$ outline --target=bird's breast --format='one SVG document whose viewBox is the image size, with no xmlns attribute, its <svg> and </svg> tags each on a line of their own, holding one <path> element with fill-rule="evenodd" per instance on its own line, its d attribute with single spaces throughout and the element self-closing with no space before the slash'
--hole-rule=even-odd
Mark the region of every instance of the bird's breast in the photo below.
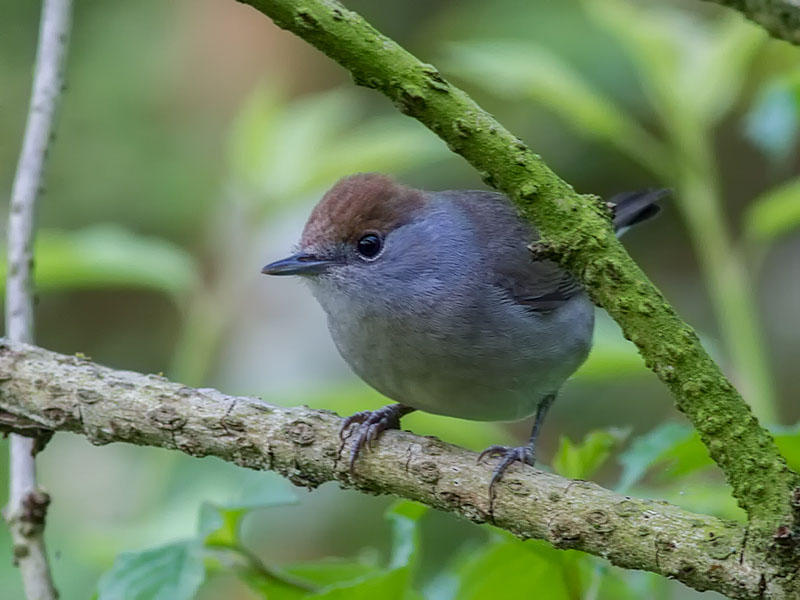
<svg viewBox="0 0 800 600">
<path fill-rule="evenodd" d="M 551 313 L 539 314 L 495 298 L 487 291 L 482 302 L 468 303 L 456 296 L 418 303 L 406 302 L 393 306 L 356 306 L 350 301 L 324 303 L 333 340 L 344 359 L 365 382 L 393 400 L 427 412 L 475 420 L 518 420 L 531 415 L 544 395 L 555 392 L 586 358 L 591 344 L 594 308 L 582 293 Z"/>
</svg>

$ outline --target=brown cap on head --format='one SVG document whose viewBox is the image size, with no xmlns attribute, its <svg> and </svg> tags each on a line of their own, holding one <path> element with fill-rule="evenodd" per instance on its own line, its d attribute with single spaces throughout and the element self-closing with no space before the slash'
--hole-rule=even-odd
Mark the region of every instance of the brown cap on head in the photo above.
<svg viewBox="0 0 800 600">
<path fill-rule="evenodd" d="M 426 203 L 422 191 L 400 185 L 389 176 L 377 173 L 361 173 L 342 178 L 331 188 L 313 210 L 306 224 L 301 239 L 301 246 L 320 245 L 343 242 L 347 243 L 357 241 L 365 232 L 372 231 L 386 233 L 410 221 L 414 213 Z"/>
</svg>

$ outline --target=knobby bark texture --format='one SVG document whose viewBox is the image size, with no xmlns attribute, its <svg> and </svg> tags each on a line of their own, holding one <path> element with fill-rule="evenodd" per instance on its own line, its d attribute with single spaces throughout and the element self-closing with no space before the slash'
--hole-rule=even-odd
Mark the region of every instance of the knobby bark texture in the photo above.
<svg viewBox="0 0 800 600">
<path fill-rule="evenodd" d="M 707 0 L 739 11 L 749 19 L 760 25 L 774 37 L 784 40 L 796 45 L 800 45 L 800 3 L 796 0 Z"/>
<path fill-rule="evenodd" d="M 712 589 L 737 599 L 796 598 L 800 592 L 800 579 L 787 582 L 785 574 L 763 555 L 748 551 L 745 526 L 686 511 L 667 503 L 619 495 L 590 482 L 569 480 L 522 465 L 512 466 L 499 484 L 494 500 L 489 500 L 488 487 L 494 464 L 477 464 L 477 454 L 431 438 L 390 430 L 381 435 L 373 451 L 360 455 L 353 475 L 348 471 L 349 442 L 339 440 L 340 419 L 333 413 L 302 407 L 284 408 L 249 397 L 229 396 L 213 389 L 195 389 L 171 382 L 162 377 L 109 369 L 78 356 L 66 356 L 32 346 L 0 339 L 0 409 L 16 417 L 23 426 L 74 432 L 98 445 L 121 442 L 179 450 L 193 456 L 215 456 L 246 468 L 277 471 L 297 485 L 312 488 L 330 480 L 372 494 L 389 494 L 415 500 L 437 509 L 452 512 L 479 523 L 490 522 L 523 538 L 543 539 L 560 548 L 574 548 L 602 557 L 621 567 L 646 570 L 677 579 L 699 590 Z M 780 539 L 774 541 L 774 553 L 783 551 Z"/>
<path fill-rule="evenodd" d="M 32 92 L 22 148 L 11 193 L 7 243 L 8 251 L 8 272 L 6 286 L 6 332 L 10 340 L 28 343 L 33 342 L 33 283 L 32 276 L 36 202 L 43 186 L 43 175 L 46 156 L 53 133 L 55 119 L 64 82 L 64 69 L 71 23 L 72 0 L 46 0 L 43 4 Z M 37 487 L 34 455 L 42 440 L 50 437 L 50 432 L 38 438 L 24 437 L 12 432 L 10 441 L 9 498 L 4 514 L 11 532 L 14 559 L 21 572 L 27 600 L 51 600 L 57 597 L 48 563 L 44 540 L 44 525 L 49 496 Z"/>
<path fill-rule="evenodd" d="M 596 303 L 605 309 L 620 324 L 626 337 L 635 343 L 648 365 L 673 392 L 677 406 L 691 421 L 717 464 L 722 468 L 738 502 L 749 514 L 753 543 L 763 545 L 777 526 L 796 528 L 791 497 L 799 478 L 788 469 L 768 432 L 761 427 L 742 398 L 705 351 L 693 329 L 683 322 L 614 237 L 606 206 L 593 196 L 579 194 L 547 167 L 543 160 L 475 103 L 467 94 L 450 83 L 431 65 L 422 62 L 335 0 L 246 0 L 248 4 L 270 17 L 278 26 L 295 33 L 349 70 L 357 84 L 373 88 L 388 96 L 402 112 L 419 120 L 476 168 L 486 183 L 506 193 L 541 233 L 541 241 L 531 248 L 534 256 L 556 261 L 582 281 Z"/>
</svg>

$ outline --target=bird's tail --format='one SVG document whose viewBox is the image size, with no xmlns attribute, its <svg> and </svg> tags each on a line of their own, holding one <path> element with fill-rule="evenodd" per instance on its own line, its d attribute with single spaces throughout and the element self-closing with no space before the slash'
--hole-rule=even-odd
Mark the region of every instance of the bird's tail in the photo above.
<svg viewBox="0 0 800 600">
<path fill-rule="evenodd" d="M 621 193 L 612 197 L 608 203 L 612 205 L 614 230 L 620 237 L 631 227 L 655 217 L 660 211 L 657 202 L 669 195 L 670 189 L 658 189 Z"/>
</svg>

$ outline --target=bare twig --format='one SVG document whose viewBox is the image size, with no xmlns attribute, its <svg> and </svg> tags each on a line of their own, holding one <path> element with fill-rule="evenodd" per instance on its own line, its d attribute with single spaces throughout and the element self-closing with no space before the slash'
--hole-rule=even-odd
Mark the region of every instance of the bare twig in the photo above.
<svg viewBox="0 0 800 600">
<path fill-rule="evenodd" d="M 512 466 L 500 483 L 492 505 L 487 490 L 493 466 L 476 463 L 477 454 L 434 439 L 391 429 L 380 436 L 373 450 L 360 456 L 353 476 L 347 462 L 348 442 L 341 443 L 338 433 L 341 422 L 333 413 L 302 407 L 281 407 L 248 397 L 229 396 L 214 389 L 195 389 L 168 381 L 163 377 L 110 369 L 79 357 L 62 355 L 39 348 L 0 340 L 0 409 L 48 428 L 85 435 L 94 445 L 121 442 L 179 450 L 193 456 L 215 456 L 246 468 L 277 471 L 295 484 L 312 488 L 331 480 L 370 494 L 389 494 L 411 499 L 477 522 L 490 522 L 523 538 L 545 539 L 559 548 L 574 548 L 602 557 L 619 567 L 652 571 L 679 580 L 697 589 L 712 589 L 737 599 L 789 600 L 800 597 L 800 578 L 790 577 L 797 560 L 789 555 L 784 563 L 757 552 L 743 551 L 745 529 L 743 525 L 684 510 L 668 503 L 623 496 L 589 482 L 570 480 L 520 465 Z M 766 595 L 762 596 L 762 577 L 766 582 Z"/>
<path fill-rule="evenodd" d="M 32 93 L 23 143 L 12 190 L 8 226 L 8 272 L 6 286 L 6 333 L 14 341 L 29 343 L 33 341 L 33 285 L 32 278 L 35 205 L 42 188 L 44 165 L 54 126 L 55 118 L 64 82 L 63 73 L 71 23 L 72 0 L 45 0 L 43 4 Z M 57 598 L 47 559 L 43 535 L 46 510 L 50 498 L 37 487 L 34 454 L 41 442 L 12 433 L 10 437 L 10 478 L 9 501 L 5 513 L 14 545 L 14 558 L 21 571 L 26 597 L 30 600 L 47 600 Z"/>
</svg>

